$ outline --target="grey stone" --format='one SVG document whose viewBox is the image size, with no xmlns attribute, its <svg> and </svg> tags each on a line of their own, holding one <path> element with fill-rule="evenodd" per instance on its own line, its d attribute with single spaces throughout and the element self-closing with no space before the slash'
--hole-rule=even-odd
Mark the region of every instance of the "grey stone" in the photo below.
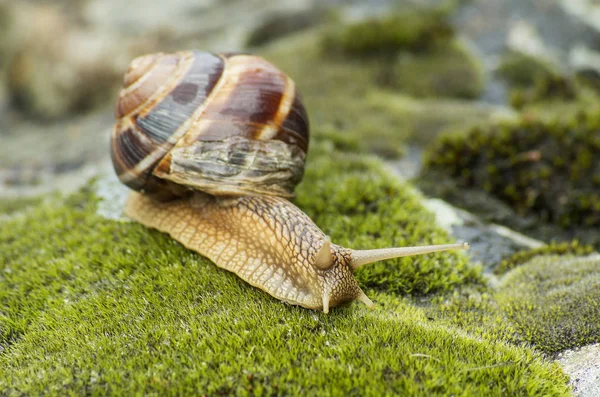
<svg viewBox="0 0 600 397">
<path fill-rule="evenodd" d="M 557 361 L 565 373 L 571 377 L 570 382 L 574 389 L 574 395 L 581 397 L 595 397 L 600 396 L 600 344 L 594 344 L 577 349 L 565 351 L 559 354 Z"/>
</svg>

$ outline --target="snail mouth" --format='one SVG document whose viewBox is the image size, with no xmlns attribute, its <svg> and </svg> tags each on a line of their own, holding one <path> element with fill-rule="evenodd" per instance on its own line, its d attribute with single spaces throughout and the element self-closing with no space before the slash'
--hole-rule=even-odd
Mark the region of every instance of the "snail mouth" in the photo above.
<svg viewBox="0 0 600 397">
<path fill-rule="evenodd" d="M 323 290 L 322 294 L 323 310 L 326 314 L 331 306 L 332 307 L 346 304 L 358 299 L 366 303 L 363 297 L 366 298 L 366 296 L 362 291 L 353 276 L 351 269 L 347 266 L 338 266 L 334 265 L 331 269 L 325 272 L 323 282 Z"/>
</svg>

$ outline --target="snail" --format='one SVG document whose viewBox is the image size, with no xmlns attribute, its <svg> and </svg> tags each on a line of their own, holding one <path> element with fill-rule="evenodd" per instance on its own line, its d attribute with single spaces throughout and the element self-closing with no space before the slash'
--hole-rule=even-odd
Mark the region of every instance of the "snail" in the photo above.
<svg viewBox="0 0 600 397">
<path fill-rule="evenodd" d="M 328 313 L 330 308 L 356 299 L 373 308 L 373 303 L 360 288 L 353 275 L 354 270 L 368 263 L 393 258 L 454 249 L 469 249 L 468 243 L 369 250 L 354 250 L 335 245 L 310 218 L 288 200 L 302 177 L 309 138 L 308 117 L 294 83 L 289 77 L 263 58 L 252 55 L 187 51 L 169 54 L 161 53 L 147 55 L 134 59 L 126 72 L 115 110 L 116 120 L 111 140 L 111 155 L 115 171 L 121 181 L 133 190 L 126 205 L 125 215 L 146 226 L 167 233 L 179 243 L 211 260 L 219 267 L 231 271 L 250 284 L 285 302 Z"/>
</svg>

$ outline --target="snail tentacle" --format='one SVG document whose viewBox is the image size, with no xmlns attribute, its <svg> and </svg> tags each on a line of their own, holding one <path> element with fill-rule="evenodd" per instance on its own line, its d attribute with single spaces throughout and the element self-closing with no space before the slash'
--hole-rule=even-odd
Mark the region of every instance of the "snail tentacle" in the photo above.
<svg viewBox="0 0 600 397">
<path fill-rule="evenodd" d="M 380 261 L 402 257 L 419 255 L 423 254 L 460 249 L 469 250 L 470 246 L 466 241 L 462 243 L 439 245 L 408 247 L 389 248 L 369 250 L 353 250 L 351 256 L 352 254 L 351 268 L 356 269 L 364 265 Z"/>
</svg>

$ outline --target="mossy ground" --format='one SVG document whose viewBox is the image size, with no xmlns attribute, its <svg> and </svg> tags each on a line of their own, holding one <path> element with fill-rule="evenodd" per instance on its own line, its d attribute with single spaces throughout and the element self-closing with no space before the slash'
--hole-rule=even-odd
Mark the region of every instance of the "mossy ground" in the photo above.
<svg viewBox="0 0 600 397">
<path fill-rule="evenodd" d="M 485 340 L 494 340 L 501 339 L 516 345 L 528 344 L 550 356 L 567 349 L 571 349 L 600 342 L 600 309 L 598 305 L 600 298 L 600 256 L 596 253 L 589 256 L 555 255 L 536 255 L 532 253 L 533 258 L 510 271 L 502 279 L 497 289 L 463 286 L 448 294 L 440 294 L 425 303 L 427 316 L 433 319 L 436 323 L 451 327 L 458 327 Z M 558 249 L 550 247 L 549 252 Z"/>
<path fill-rule="evenodd" d="M 106 219 L 96 214 L 97 200 L 91 186 L 67 199 L 29 203 L 20 216 L 0 218 L 0 385 L 1 395 L 202 395 L 454 395 L 459 396 L 570 395 L 566 377 L 546 354 L 574 344 L 566 342 L 563 331 L 572 328 L 577 344 L 598 342 L 597 328 L 585 327 L 584 315 L 597 316 L 597 271 L 585 267 L 583 276 L 571 284 L 569 295 L 557 294 L 551 282 L 540 278 L 535 291 L 513 291 L 512 283 L 523 290 L 529 267 L 538 272 L 540 265 L 517 266 L 534 254 L 516 258 L 501 291 L 496 294 L 464 254 L 448 253 L 378 263 L 361 269 L 355 274 L 361 286 L 377 304 L 373 312 L 358 303 L 334 309 L 329 315 L 283 304 L 165 236 L 136 224 Z M 305 181 L 298 187 L 296 203 L 339 245 L 361 248 L 449 242 L 449 237 L 420 205 L 420 196 L 387 175 L 378 161 L 357 154 L 366 150 L 396 156 L 408 141 L 423 144 L 449 125 L 460 128 L 490 117 L 491 112 L 461 101 L 415 100 L 392 87 L 389 58 L 377 50 L 360 60 L 346 54 L 326 54 L 320 30 L 312 29 L 258 50 L 293 77 L 304 96 L 314 129 Z M 441 28 L 437 18 L 432 31 L 405 49 L 415 54 L 454 42 L 451 32 Z M 577 301 L 580 316 L 571 321 L 567 313 Z M 540 307 L 536 300 L 546 291 L 552 292 Z M 14 212 L 16 203 L 8 203 L 0 212 Z M 563 282 L 559 271 L 547 272 Z M 530 314 L 537 318 L 525 325 Z M 520 298 L 531 306 L 519 306 Z"/>
<path fill-rule="evenodd" d="M 84 190 L 59 204 L 43 203 L 16 219 L 2 222 L 0 237 L 0 388 L 5 395 L 104 395 L 108 394 L 309 395 L 569 395 L 566 378 L 557 367 L 529 348 L 512 345 L 493 335 L 485 339 L 458 326 L 432 320 L 419 302 L 423 293 L 446 292 L 459 287 L 483 288 L 479 269 L 469 266 L 463 254 L 447 253 L 367 267 L 356 276 L 378 306 L 372 311 L 356 303 L 334 310 L 329 315 L 283 304 L 157 232 L 132 223 L 104 219 L 95 213 L 96 201 L 92 192 Z M 364 248 L 393 244 L 415 244 L 448 241 L 446 233 L 434 226 L 433 218 L 419 206 L 417 194 L 386 176 L 376 161 L 334 151 L 328 142 L 314 145 L 305 180 L 298 190 L 297 203 L 338 243 Z"/>
<path fill-rule="evenodd" d="M 503 260 L 495 270 L 495 274 L 503 274 L 510 270 L 519 266 L 537 256 L 548 255 L 576 255 L 578 256 L 591 254 L 595 251 L 591 245 L 581 244 L 577 241 L 571 241 L 573 242 L 553 243 L 534 249 L 520 251 Z"/>
<path fill-rule="evenodd" d="M 326 51 L 360 57 L 376 55 L 388 56 L 402 50 L 422 52 L 451 40 L 454 35 L 454 30 L 447 20 L 447 10 L 413 9 L 409 7 L 401 11 L 378 18 L 374 18 L 363 21 L 338 26 L 327 33 L 323 38 L 323 45 Z"/>
<path fill-rule="evenodd" d="M 600 268 L 600 256 L 596 254 L 588 257 L 550 256 L 536 257 L 511 272 L 504 278 L 497 295 L 498 302 L 509 319 L 513 324 L 520 338 L 535 344 L 537 348 L 547 353 L 552 353 L 589 344 L 597 343 L 600 338 Z"/>
<path fill-rule="evenodd" d="M 0 215 L 9 215 L 19 211 L 23 210 L 40 203 L 44 198 L 37 196 L 32 197 L 6 198 L 0 198 Z"/>
</svg>

